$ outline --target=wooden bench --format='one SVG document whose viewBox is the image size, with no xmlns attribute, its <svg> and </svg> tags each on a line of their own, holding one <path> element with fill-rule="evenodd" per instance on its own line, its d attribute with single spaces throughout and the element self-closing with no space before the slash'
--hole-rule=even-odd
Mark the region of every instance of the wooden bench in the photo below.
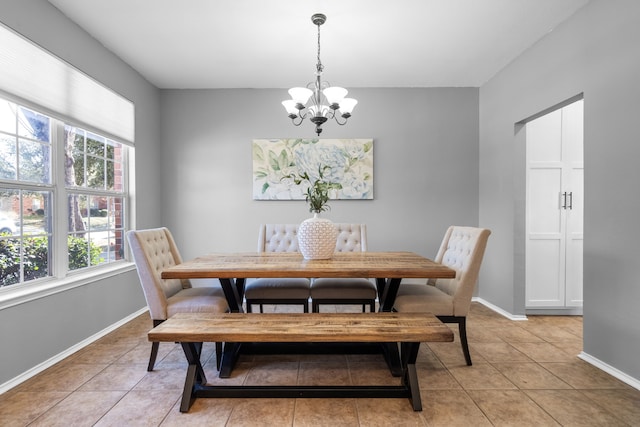
<svg viewBox="0 0 640 427">
<path fill-rule="evenodd" d="M 224 314 L 192 313 L 177 314 L 153 329 L 148 334 L 149 341 L 180 342 L 189 364 L 184 387 L 180 411 L 187 412 L 196 397 L 269 397 L 300 398 L 320 397 L 325 398 L 340 397 L 344 398 L 359 397 L 408 397 L 415 411 L 422 409 L 415 363 L 421 342 L 450 342 L 454 340 L 451 330 L 431 314 L 417 313 L 383 313 L 228 313 Z M 400 343 L 400 353 L 403 372 L 401 386 L 240 386 L 208 385 L 200 360 L 200 351 L 202 342 L 225 342 L 225 346 L 237 343 L 277 343 L 281 342 L 302 343 L 312 342 L 323 343 L 394 343 Z"/>
</svg>

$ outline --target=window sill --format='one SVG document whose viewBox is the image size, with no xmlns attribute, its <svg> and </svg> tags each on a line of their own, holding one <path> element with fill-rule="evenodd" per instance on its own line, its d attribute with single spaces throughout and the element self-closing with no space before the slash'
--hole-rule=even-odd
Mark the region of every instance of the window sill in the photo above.
<svg viewBox="0 0 640 427">
<path fill-rule="evenodd" d="M 131 262 L 122 262 L 115 265 L 109 266 L 88 272 L 69 276 L 60 280 L 53 279 L 37 283 L 32 284 L 12 285 L 5 288 L 0 288 L 0 310 L 25 303 L 85 285 L 130 271 L 136 270 L 135 264 Z"/>
</svg>

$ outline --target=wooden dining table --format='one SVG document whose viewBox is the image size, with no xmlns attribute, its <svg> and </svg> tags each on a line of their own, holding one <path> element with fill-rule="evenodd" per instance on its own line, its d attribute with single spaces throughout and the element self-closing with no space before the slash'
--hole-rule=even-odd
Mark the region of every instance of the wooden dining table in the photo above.
<svg viewBox="0 0 640 427">
<path fill-rule="evenodd" d="M 413 252 L 394 251 L 392 252 L 336 252 L 331 259 L 319 260 L 307 260 L 299 253 L 257 253 L 213 253 L 193 259 L 163 270 L 160 276 L 164 279 L 191 279 L 214 278 L 219 279 L 231 312 L 243 312 L 243 299 L 246 280 L 252 278 L 366 278 L 375 279 L 378 293 L 379 312 L 391 312 L 402 279 L 411 278 L 455 278 L 456 271 L 450 268 Z M 225 345 L 220 372 L 221 379 L 229 376 L 242 346 Z M 393 375 L 401 375 L 399 356 L 392 346 L 386 346 L 384 353 Z"/>
</svg>

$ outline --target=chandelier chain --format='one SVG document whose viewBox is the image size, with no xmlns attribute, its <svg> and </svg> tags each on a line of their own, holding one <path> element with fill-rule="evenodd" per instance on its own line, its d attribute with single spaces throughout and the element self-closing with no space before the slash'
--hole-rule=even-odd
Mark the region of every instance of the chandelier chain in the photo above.
<svg viewBox="0 0 640 427">
<path fill-rule="evenodd" d="M 321 46 L 320 41 L 320 23 L 317 24 L 318 34 L 317 53 L 317 72 L 320 73 L 323 71 L 323 66 L 321 62 L 320 55 Z"/>
</svg>

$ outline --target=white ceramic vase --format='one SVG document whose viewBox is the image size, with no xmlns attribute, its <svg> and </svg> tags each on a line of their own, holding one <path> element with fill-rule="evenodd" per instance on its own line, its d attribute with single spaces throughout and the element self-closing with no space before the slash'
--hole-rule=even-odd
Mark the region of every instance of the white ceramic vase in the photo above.
<svg viewBox="0 0 640 427">
<path fill-rule="evenodd" d="M 328 259 L 332 258 L 335 250 L 337 237 L 337 230 L 333 222 L 328 219 L 318 217 L 318 213 L 314 213 L 314 216 L 305 220 L 300 224 L 297 235 L 299 248 L 304 258 L 310 260 Z"/>
</svg>

